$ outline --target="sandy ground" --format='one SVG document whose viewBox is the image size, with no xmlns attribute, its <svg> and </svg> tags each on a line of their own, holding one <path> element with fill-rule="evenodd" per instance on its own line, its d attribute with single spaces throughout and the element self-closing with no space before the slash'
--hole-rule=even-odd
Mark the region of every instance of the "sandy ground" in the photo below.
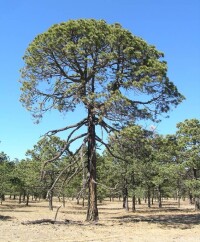
<svg viewBox="0 0 200 242">
<path fill-rule="evenodd" d="M 31 221 L 39 219 L 54 219 L 56 211 L 61 204 L 56 200 L 53 202 L 55 207 L 53 211 L 49 211 L 47 201 L 35 202 L 31 201 L 29 206 L 19 205 L 15 200 L 7 201 L 0 205 L 0 242 L 49 242 L 53 241 L 64 242 L 85 242 L 90 241 L 99 242 L 103 241 L 108 242 L 174 242 L 182 241 L 193 242 L 200 242 L 200 213 L 193 211 L 193 206 L 189 205 L 187 201 L 178 210 L 175 201 L 165 201 L 163 209 L 158 209 L 156 204 L 150 209 L 146 208 L 146 204 L 137 205 L 137 212 L 125 211 L 122 208 L 122 203 L 118 201 L 105 201 L 99 205 L 99 211 L 100 219 L 97 224 L 92 224 L 85 222 L 86 214 L 86 209 L 79 205 L 74 201 L 68 200 L 65 207 L 61 207 L 58 212 L 57 221 L 61 221 L 68 220 L 73 222 L 66 224 L 39 224 L 23 225 L 22 222 L 27 221 Z"/>
</svg>

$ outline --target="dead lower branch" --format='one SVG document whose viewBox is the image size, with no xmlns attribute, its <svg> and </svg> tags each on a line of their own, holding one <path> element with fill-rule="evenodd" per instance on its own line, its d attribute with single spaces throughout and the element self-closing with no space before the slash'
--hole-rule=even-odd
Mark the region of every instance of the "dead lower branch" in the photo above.
<svg viewBox="0 0 200 242">
<path fill-rule="evenodd" d="M 88 134 L 86 133 L 79 135 L 75 137 L 65 144 L 64 148 L 54 157 L 44 162 L 43 164 L 42 171 L 44 168 L 47 164 L 52 162 L 58 159 L 69 147 L 71 143 L 78 139 L 79 139 L 84 137 Z"/>
<path fill-rule="evenodd" d="M 52 130 L 48 131 L 44 136 L 49 136 L 47 135 L 51 136 L 57 134 L 59 132 L 65 131 L 72 128 L 80 127 L 87 123 L 87 118 L 84 118 L 84 119 L 77 123 L 69 126 L 64 127 L 64 128 Z"/>
</svg>

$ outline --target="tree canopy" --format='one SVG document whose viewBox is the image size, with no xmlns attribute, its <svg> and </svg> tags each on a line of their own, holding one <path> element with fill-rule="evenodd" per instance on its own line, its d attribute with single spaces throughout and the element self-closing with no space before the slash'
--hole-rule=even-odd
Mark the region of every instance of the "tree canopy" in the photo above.
<svg viewBox="0 0 200 242">
<path fill-rule="evenodd" d="M 36 117 L 40 117 L 46 111 L 52 109 L 57 109 L 62 112 L 72 111 L 76 108 L 77 104 L 83 104 L 87 110 L 91 105 L 99 122 L 103 118 L 114 121 L 119 120 L 135 120 L 138 118 L 152 118 L 161 112 L 168 112 L 170 105 L 176 105 L 182 101 L 183 97 L 174 85 L 167 77 L 167 63 L 163 60 L 164 54 L 156 50 L 154 46 L 148 44 L 140 38 L 135 36 L 127 30 L 123 29 L 119 24 L 108 24 L 102 20 L 98 21 L 93 19 L 80 19 L 54 25 L 44 33 L 37 36 L 29 46 L 24 56 L 25 66 L 22 70 L 22 90 L 21 101 L 28 109 L 32 111 Z M 126 94 L 130 91 L 129 95 Z"/>
</svg>

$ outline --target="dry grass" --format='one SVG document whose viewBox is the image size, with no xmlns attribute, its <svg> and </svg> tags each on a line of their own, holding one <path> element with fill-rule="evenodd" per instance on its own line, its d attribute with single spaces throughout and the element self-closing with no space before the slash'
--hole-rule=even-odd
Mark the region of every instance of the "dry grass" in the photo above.
<svg viewBox="0 0 200 242">
<path fill-rule="evenodd" d="M 100 221 L 96 224 L 91 224 L 85 221 L 86 213 L 86 209 L 79 205 L 74 201 L 68 200 L 65 208 L 61 207 L 58 214 L 57 220 L 61 221 L 68 220 L 73 221 L 73 223 L 65 224 L 45 224 L 23 225 L 22 221 L 30 221 L 40 219 L 54 219 L 56 208 L 61 205 L 56 199 L 54 203 L 55 208 L 54 211 L 49 211 L 47 201 L 35 202 L 30 202 L 30 206 L 27 207 L 22 204 L 20 205 L 15 200 L 7 200 L 0 207 L 0 242 L 47 242 L 56 241 L 61 242 L 80 241 L 84 242 L 88 241 L 123 242 L 135 241 L 136 242 L 164 242 L 191 241 L 195 242 L 200 241 L 200 213 L 194 211 L 193 206 L 188 205 L 188 201 L 183 202 L 179 210 L 175 200 L 166 200 L 162 209 L 158 209 L 156 204 L 149 210 L 146 204 L 137 205 L 137 211 L 133 213 L 132 211 L 127 212 L 122 209 L 122 203 L 116 200 L 111 202 L 107 200 L 99 205 Z"/>
</svg>

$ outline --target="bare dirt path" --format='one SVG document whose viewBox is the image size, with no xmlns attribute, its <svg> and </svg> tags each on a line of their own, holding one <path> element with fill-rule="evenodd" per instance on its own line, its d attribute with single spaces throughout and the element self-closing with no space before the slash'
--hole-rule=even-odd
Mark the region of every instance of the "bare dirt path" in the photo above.
<svg viewBox="0 0 200 242">
<path fill-rule="evenodd" d="M 64 242 L 85 242 L 89 241 L 100 242 L 153 242 L 177 242 L 181 241 L 194 242 L 200 242 L 200 213 L 194 211 L 193 206 L 189 205 L 187 201 L 183 203 L 181 209 L 177 209 L 175 201 L 165 201 L 163 209 L 158 209 L 156 204 L 151 209 L 147 209 L 145 204 L 141 205 L 137 205 L 137 213 L 123 211 L 121 202 L 117 201 L 105 201 L 99 205 L 100 221 L 95 224 L 91 224 L 85 221 L 86 213 L 86 209 L 79 205 L 74 201 L 68 200 L 65 207 L 61 207 L 58 213 L 57 221 L 69 221 L 69 223 L 63 224 L 52 224 L 48 223 L 23 225 L 21 222 L 45 219 L 54 219 L 57 207 L 61 205 L 56 199 L 54 203 L 55 207 L 53 211 L 49 211 L 47 201 L 37 202 L 31 202 L 29 206 L 19 205 L 16 200 L 6 201 L 0 207 L 0 242 L 49 242 L 53 241 Z"/>
</svg>

